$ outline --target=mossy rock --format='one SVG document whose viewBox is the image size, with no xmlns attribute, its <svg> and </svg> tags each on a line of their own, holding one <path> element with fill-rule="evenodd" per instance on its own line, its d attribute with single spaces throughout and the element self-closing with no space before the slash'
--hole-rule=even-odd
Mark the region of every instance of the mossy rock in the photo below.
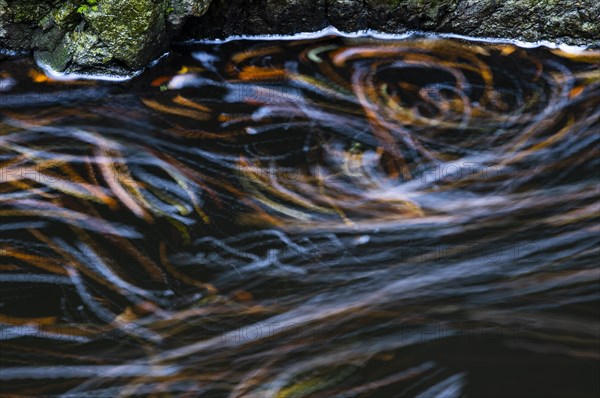
<svg viewBox="0 0 600 398">
<path fill-rule="evenodd" d="M 0 47 L 15 49 L 32 49 L 39 60 L 59 71 L 72 71 L 125 70 L 134 71 L 142 68 L 163 52 L 167 51 L 171 40 L 188 16 L 201 16 L 210 4 L 210 0 L 43 0 L 0 0 Z"/>
<path fill-rule="evenodd" d="M 64 71 L 71 62 L 72 58 L 72 50 L 68 46 L 61 42 L 57 47 L 50 51 L 46 50 L 37 51 L 35 54 L 37 59 L 54 70 L 59 71 Z"/>
<path fill-rule="evenodd" d="M 181 27 L 188 16 L 193 16 L 198 17 L 203 15 L 207 10 L 211 2 L 210 0 L 171 0 L 168 5 L 165 11 L 169 22 L 172 26 Z"/>
<path fill-rule="evenodd" d="M 54 5 L 55 1 L 25 0 L 9 0 L 7 3 L 7 8 L 11 10 L 12 14 L 12 21 L 15 23 L 26 23 L 28 22 L 37 23 L 42 20 L 44 16 L 48 14 L 52 9 Z"/>
<path fill-rule="evenodd" d="M 101 43 L 98 36 L 88 31 L 81 32 L 75 31 L 66 35 L 65 40 L 72 53 L 72 61 L 77 65 L 85 67 L 92 67 L 105 65 L 113 61 L 114 57 L 113 52 Z"/>
<path fill-rule="evenodd" d="M 73 29 L 78 23 L 81 19 L 81 15 L 77 12 L 78 8 L 78 2 L 69 1 L 65 1 L 49 15 L 51 16 L 52 20 L 59 28 L 64 29 Z"/>
<path fill-rule="evenodd" d="M 166 40 L 165 17 L 165 2 L 155 2 L 151 0 L 99 0 L 97 6 L 88 8 L 83 14 L 83 18 L 89 24 L 89 28 L 97 39 L 96 44 L 91 44 L 90 51 L 100 46 L 104 46 L 114 59 L 133 69 L 138 69 L 147 64 Z"/>
</svg>

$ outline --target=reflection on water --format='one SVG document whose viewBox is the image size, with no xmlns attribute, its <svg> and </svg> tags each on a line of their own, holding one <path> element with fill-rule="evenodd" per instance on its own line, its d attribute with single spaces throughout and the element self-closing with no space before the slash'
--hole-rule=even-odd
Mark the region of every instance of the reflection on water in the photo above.
<svg viewBox="0 0 600 398">
<path fill-rule="evenodd" d="M 13 59 L 0 64 L 0 180 L 1 222 L 0 375 L 2 392 L 24 396 L 63 394 L 70 397 L 166 396 L 296 397 L 479 396 L 594 396 L 598 395 L 599 201 L 600 53 L 571 54 L 542 48 L 525 49 L 506 44 L 473 44 L 447 39 L 417 38 L 399 41 L 326 37 L 310 40 L 266 42 L 246 41 L 186 46 L 130 82 L 112 83 L 83 80 L 57 82 L 37 72 L 28 59 Z"/>
</svg>

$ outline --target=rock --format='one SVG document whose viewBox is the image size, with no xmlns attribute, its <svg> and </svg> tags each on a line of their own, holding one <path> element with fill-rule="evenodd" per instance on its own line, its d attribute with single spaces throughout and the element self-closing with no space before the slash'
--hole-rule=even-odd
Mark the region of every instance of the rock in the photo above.
<svg viewBox="0 0 600 398">
<path fill-rule="evenodd" d="M 246 34 L 285 34 L 317 30 L 332 25 L 344 31 L 371 29 L 394 33 L 416 30 L 453 33 L 475 36 L 520 39 L 528 41 L 547 40 L 562 43 L 600 47 L 600 2 L 592 0 L 361 0 L 165 0 L 0 0 L 0 49 L 21 50 L 33 50 L 37 59 L 60 71 L 95 72 L 131 72 L 139 69 L 167 50 L 172 39 L 212 38 Z"/>
<path fill-rule="evenodd" d="M 57 47 L 52 50 L 39 50 L 36 54 L 37 59 L 46 65 L 50 66 L 53 70 L 60 71 L 64 71 L 72 60 L 72 50 L 63 43 L 61 41 Z"/>
<path fill-rule="evenodd" d="M 70 30 L 74 29 L 77 24 L 80 20 L 80 13 L 78 13 L 78 7 L 76 3 L 70 1 L 66 1 L 61 5 L 53 12 L 49 14 L 50 20 L 54 22 L 59 29 L 65 29 Z"/>
<path fill-rule="evenodd" d="M 68 0 L 64 1 L 50 0 L 43 1 L 33 0 L 0 0 L 0 47 L 15 50 L 33 50 L 36 58 L 56 71 L 108 73 L 139 70 L 168 49 L 171 40 L 181 28 L 187 17 L 203 15 L 211 0 Z"/>
<path fill-rule="evenodd" d="M 552 0 L 507 0 L 502 2 L 493 0 L 479 1 L 470 0 L 460 3 L 448 23 L 448 29 L 454 32 L 478 36 L 495 37 L 513 37 L 530 41 L 547 40 L 572 44 L 590 44 L 599 47 L 600 41 L 600 2 L 593 0 L 572 1 Z"/>
<path fill-rule="evenodd" d="M 85 35 L 73 32 L 71 37 L 74 48 L 80 53 L 80 60 L 84 62 L 83 65 L 92 65 L 97 62 L 103 64 L 114 60 L 123 64 L 132 69 L 140 69 L 162 50 L 166 47 L 167 39 L 165 24 L 165 17 L 166 3 L 156 3 L 151 0 L 114 0 L 112 1 L 99 1 L 97 6 L 89 7 L 82 14 L 87 26 L 84 31 Z M 89 57 L 85 56 L 86 52 L 91 53 Z"/>
<path fill-rule="evenodd" d="M 315 30 L 332 25 L 343 31 L 370 29 L 393 33 L 401 33 L 411 30 L 418 30 L 497 38 L 520 39 L 528 41 L 548 40 L 553 42 L 600 47 L 600 3 L 596 0 L 367 0 L 360 1 L 338 0 L 214 0 L 204 17 L 190 19 L 184 29 L 184 38 L 210 37 L 214 38 L 245 34 L 287 34 Z"/>
<path fill-rule="evenodd" d="M 27 50 L 31 49 L 31 40 L 34 35 L 37 24 L 51 8 L 52 6 L 49 2 L 30 0 L 24 0 L 18 1 L 12 0 L 0 0 L 0 48 L 5 48 L 18 51 Z"/>
<path fill-rule="evenodd" d="M 167 9 L 168 21 L 173 27 L 177 28 L 181 27 L 188 16 L 201 17 L 206 11 L 210 3 L 210 0 L 205 1 L 189 0 L 172 0 L 170 8 Z"/>
</svg>

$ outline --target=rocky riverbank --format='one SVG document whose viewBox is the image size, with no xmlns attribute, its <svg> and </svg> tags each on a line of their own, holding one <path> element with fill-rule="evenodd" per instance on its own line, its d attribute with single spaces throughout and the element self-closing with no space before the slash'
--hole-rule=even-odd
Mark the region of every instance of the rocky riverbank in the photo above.
<svg viewBox="0 0 600 398">
<path fill-rule="evenodd" d="M 44 0 L 0 0 L 0 47 L 18 51 L 33 51 L 36 58 L 56 71 L 129 73 L 143 67 L 160 54 L 168 50 L 170 44 L 182 28 L 185 20 L 190 16 L 201 16 L 206 10 L 211 0 L 71 0 L 64 1 Z"/>
<path fill-rule="evenodd" d="M 530 41 L 546 40 L 562 43 L 600 47 L 600 3 L 595 0 L 566 1 L 562 0 L 373 0 L 356 1 L 348 0 L 45 0 L 0 0 L 0 48 L 18 51 L 33 51 L 37 59 L 58 71 L 128 73 L 141 68 L 166 51 L 174 40 L 220 37 L 237 34 L 284 34 L 317 30 L 332 25 L 343 31 L 370 29 L 394 33 L 416 30 L 453 33 L 475 36 L 509 38 Z"/>
</svg>

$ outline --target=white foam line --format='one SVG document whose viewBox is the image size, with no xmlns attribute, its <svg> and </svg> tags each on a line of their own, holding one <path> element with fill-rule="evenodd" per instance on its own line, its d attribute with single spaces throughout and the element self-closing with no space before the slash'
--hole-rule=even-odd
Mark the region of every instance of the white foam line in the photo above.
<svg viewBox="0 0 600 398">
<path fill-rule="evenodd" d="M 449 33 L 440 33 L 438 34 L 427 34 L 428 36 L 435 37 L 451 38 L 469 41 L 505 44 L 512 44 L 524 48 L 529 48 L 546 47 L 550 49 L 559 49 L 565 52 L 574 53 L 579 53 L 588 49 L 589 45 L 582 45 L 578 46 L 561 43 L 556 43 L 545 40 L 531 42 L 515 39 L 494 38 L 486 37 L 475 37 Z"/>
<path fill-rule="evenodd" d="M 29 52 L 25 51 L 20 51 L 12 50 L 4 48 L 0 48 L 0 55 L 13 56 L 25 55 Z"/>
<path fill-rule="evenodd" d="M 292 40 L 315 39 L 330 35 L 339 36 L 349 38 L 363 38 L 367 37 L 385 40 L 402 40 L 421 37 L 432 38 L 449 38 L 469 41 L 505 44 L 513 44 L 525 48 L 547 47 L 553 49 L 560 49 L 564 51 L 577 53 L 585 50 L 590 47 L 585 45 L 577 46 L 554 43 L 546 40 L 531 42 L 521 40 L 513 39 L 482 37 L 475 37 L 464 35 L 449 33 L 441 33 L 417 31 L 408 31 L 404 33 L 389 33 L 373 30 L 362 30 L 354 32 L 343 32 L 332 26 L 329 26 L 319 31 L 298 33 L 290 35 L 236 35 L 228 37 L 224 39 L 210 39 L 188 40 L 179 44 L 218 44 L 238 40 Z"/>
<path fill-rule="evenodd" d="M 367 30 L 363 30 L 355 32 L 343 32 L 332 26 L 330 26 L 318 31 L 306 32 L 302 32 L 289 35 L 277 34 L 253 35 L 235 35 L 222 39 L 194 39 L 178 43 L 181 44 L 217 44 L 240 40 L 254 40 L 258 41 L 263 40 L 298 40 L 319 38 L 330 35 L 340 36 L 349 38 L 372 37 L 376 37 L 375 34 L 380 34 L 386 36 L 385 38 L 396 39 L 405 39 L 414 35 L 414 32 L 409 32 L 401 34 L 392 34 Z"/>
<path fill-rule="evenodd" d="M 146 70 L 156 66 L 162 60 L 168 56 L 171 52 L 166 52 L 149 63 L 146 67 L 126 75 L 106 74 L 92 74 L 68 73 L 56 71 L 56 70 L 46 63 L 36 60 L 37 65 L 45 72 L 45 74 L 53 79 L 65 81 L 70 80 L 99 80 L 117 82 L 121 82 L 129 80 L 139 75 Z"/>
<path fill-rule="evenodd" d="M 219 44 L 239 40 L 246 40 L 257 41 L 268 40 L 275 41 L 316 39 L 331 35 L 349 38 L 372 38 L 384 40 L 405 40 L 411 38 L 444 38 L 457 39 L 474 42 L 480 42 L 502 44 L 512 44 L 524 48 L 546 47 L 552 49 L 558 49 L 570 53 L 579 53 L 589 49 L 588 45 L 577 46 L 550 42 L 545 40 L 533 42 L 514 39 L 504 39 L 485 37 L 474 37 L 450 33 L 437 33 L 417 31 L 410 31 L 403 33 L 389 33 L 373 30 L 362 30 L 354 32 L 343 32 L 332 26 L 330 26 L 318 31 L 298 33 L 290 35 L 269 34 L 265 35 L 236 35 L 221 39 L 195 39 L 177 43 L 181 45 L 200 44 Z M 56 80 L 100 80 L 118 82 L 127 81 L 137 76 L 147 69 L 156 65 L 170 53 L 168 52 L 151 62 L 147 67 L 126 75 L 98 74 L 86 74 L 58 72 L 47 64 L 38 60 L 37 64 L 48 76 Z"/>
<path fill-rule="evenodd" d="M 50 66 L 50 65 L 39 60 L 36 60 L 36 64 L 42 69 L 47 76 L 55 80 L 69 81 L 70 80 L 97 80 L 117 82 L 121 82 L 129 80 L 132 78 L 141 74 L 144 69 L 139 70 L 127 75 L 98 74 L 66 73 L 57 71 Z"/>
</svg>

